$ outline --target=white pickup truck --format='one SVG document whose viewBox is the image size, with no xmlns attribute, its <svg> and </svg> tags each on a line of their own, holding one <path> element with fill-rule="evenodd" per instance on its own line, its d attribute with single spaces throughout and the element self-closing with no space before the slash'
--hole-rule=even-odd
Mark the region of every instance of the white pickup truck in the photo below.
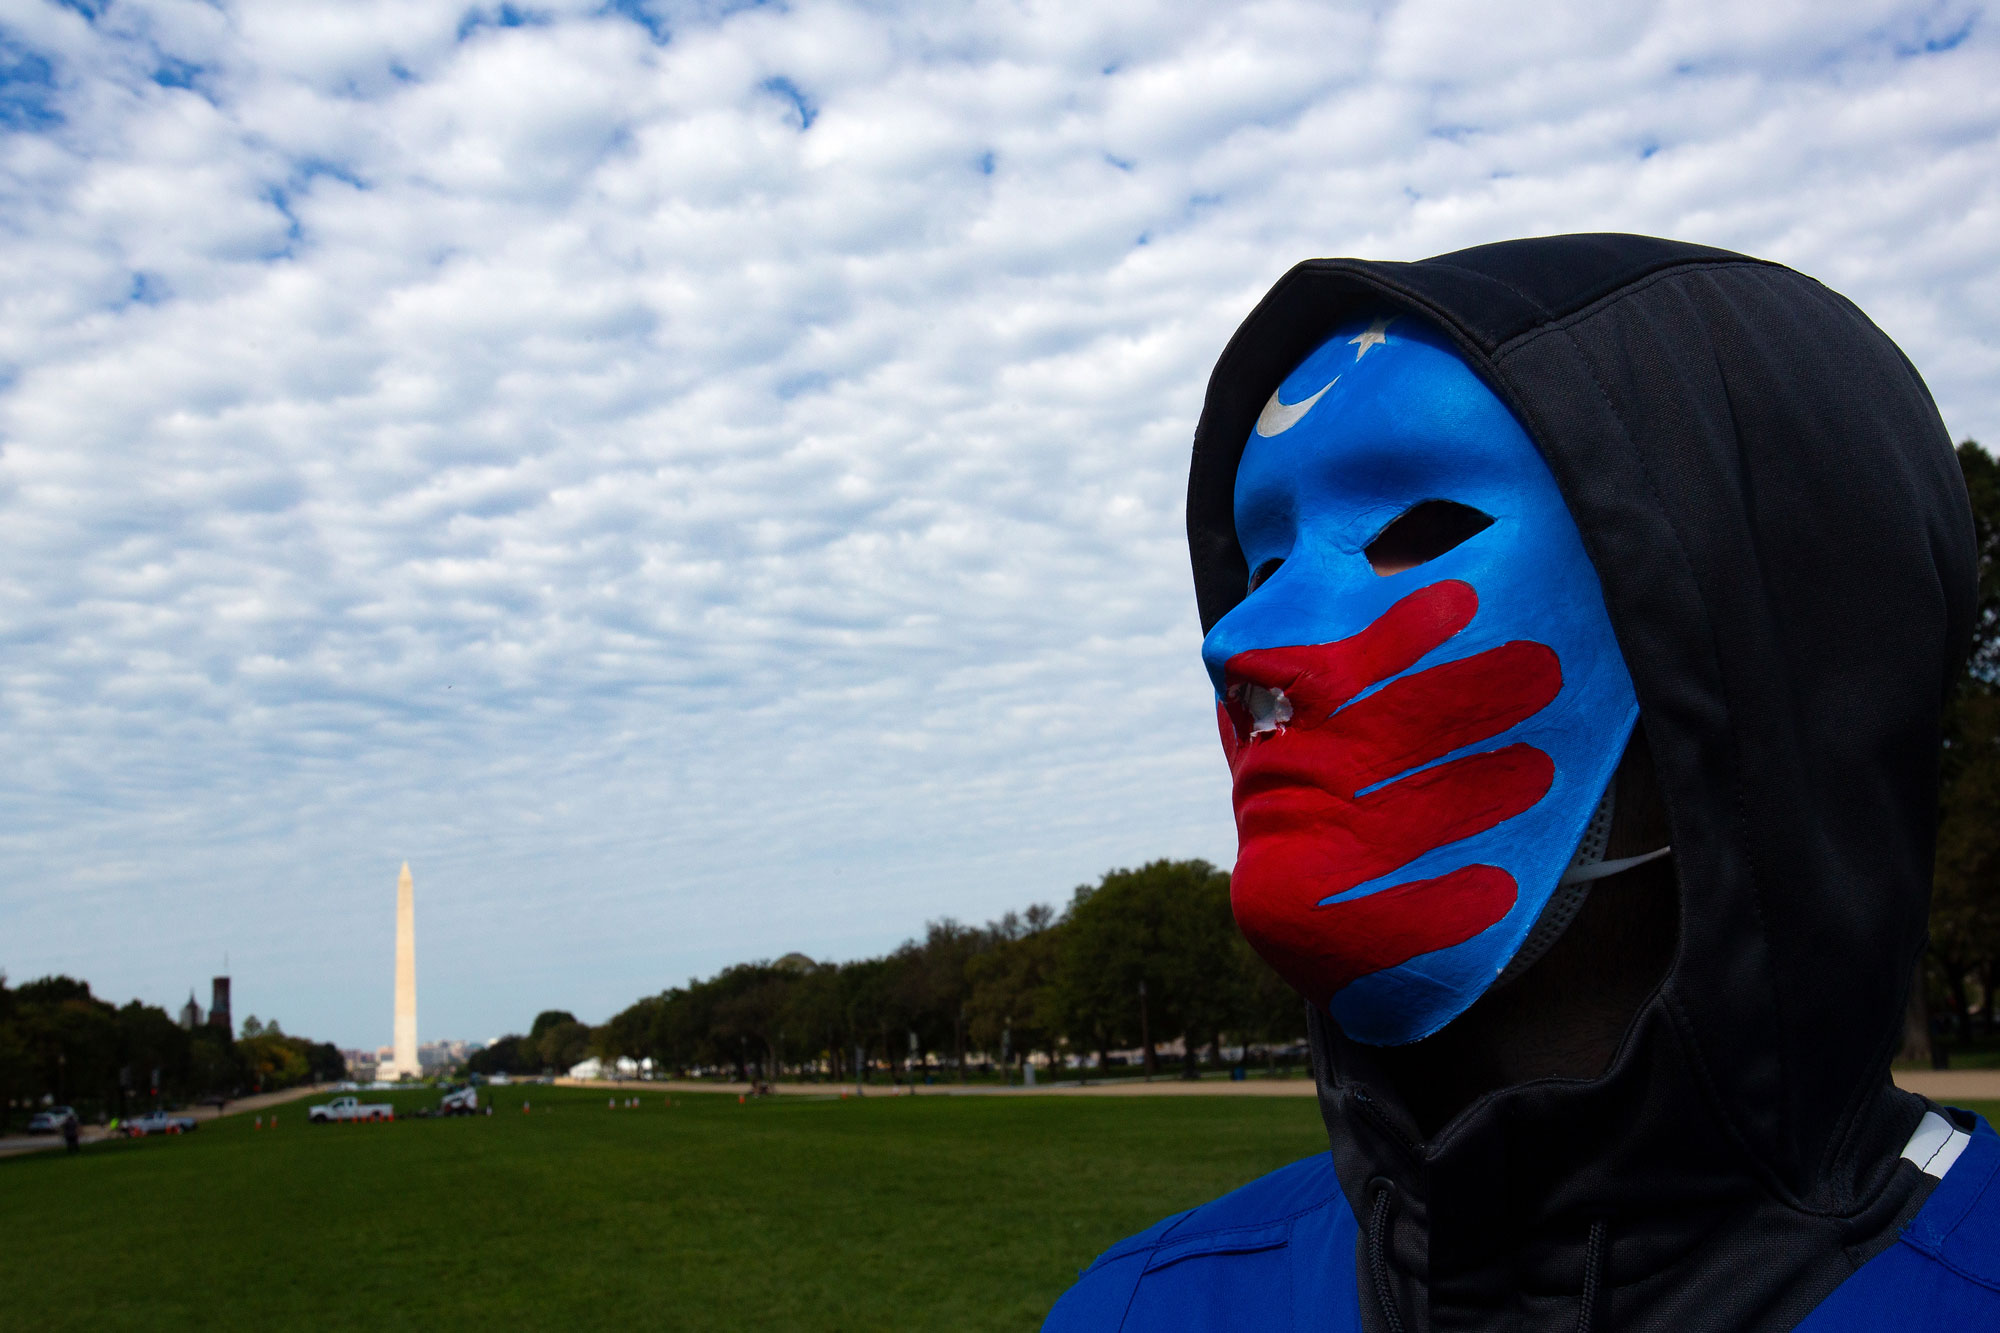
<svg viewBox="0 0 2000 1333">
<path fill-rule="evenodd" d="M 327 1123 L 343 1121 L 378 1121 L 395 1119 L 394 1106 L 388 1103 L 362 1104 L 354 1096 L 344 1096 L 308 1109 L 308 1123 Z"/>
</svg>

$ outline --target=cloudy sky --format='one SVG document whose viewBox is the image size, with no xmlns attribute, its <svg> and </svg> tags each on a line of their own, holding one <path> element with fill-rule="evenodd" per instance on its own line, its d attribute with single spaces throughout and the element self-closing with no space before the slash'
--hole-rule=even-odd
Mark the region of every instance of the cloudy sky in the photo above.
<svg viewBox="0 0 2000 1333">
<path fill-rule="evenodd" d="M 350 1045 L 389 1039 L 395 871 L 408 858 L 417 880 L 422 1033 L 484 1039 L 557 1005 L 598 1021 L 634 998 L 742 958 L 879 952 L 941 915 L 979 921 L 1156 855 L 1232 860 L 1234 843 L 1179 528 L 1185 454 L 1207 369 L 1240 316 L 1289 264 L 1316 254 L 1411 259 L 1505 236 L 1595 229 L 1670 234 L 1789 262 L 1858 300 L 1922 368 L 1954 434 L 2000 441 L 2000 35 L 1969 3 L 1203 3 L 735 4 L 0 0 L 0 969 L 85 975 L 103 995 L 175 1005 L 228 960 L 245 1011 Z"/>
</svg>

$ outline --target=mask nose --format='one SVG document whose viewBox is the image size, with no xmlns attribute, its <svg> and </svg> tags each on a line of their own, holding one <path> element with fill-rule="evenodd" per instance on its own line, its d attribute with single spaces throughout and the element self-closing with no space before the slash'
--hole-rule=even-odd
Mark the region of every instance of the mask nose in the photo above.
<svg viewBox="0 0 2000 1333">
<path fill-rule="evenodd" d="M 1223 700 L 1228 692 L 1226 667 L 1229 660 L 1241 651 L 1263 646 L 1250 631 L 1249 617 L 1242 614 L 1248 604 L 1246 599 L 1214 625 L 1202 643 L 1202 659 L 1218 700 Z"/>
</svg>

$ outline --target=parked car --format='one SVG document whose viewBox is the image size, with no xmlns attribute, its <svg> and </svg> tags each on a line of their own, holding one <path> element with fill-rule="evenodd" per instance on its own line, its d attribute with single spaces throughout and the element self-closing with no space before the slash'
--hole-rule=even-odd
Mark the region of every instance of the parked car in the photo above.
<svg viewBox="0 0 2000 1333">
<path fill-rule="evenodd" d="M 74 1110 L 67 1106 L 54 1106 L 32 1115 L 28 1125 L 28 1133 L 33 1134 L 57 1134 L 61 1132 L 65 1121 L 76 1118 Z"/>
<path fill-rule="evenodd" d="M 139 1137 L 157 1134 L 177 1134 L 194 1132 L 198 1127 L 198 1122 L 192 1117 L 171 1115 L 163 1111 L 156 1111 L 123 1121 L 122 1131 L 130 1137 Z"/>
<path fill-rule="evenodd" d="M 331 1102 L 308 1108 L 308 1123 L 327 1123 L 368 1120 L 393 1120 L 395 1116 L 394 1105 L 389 1103 L 361 1103 L 353 1095 L 334 1098 Z"/>
</svg>

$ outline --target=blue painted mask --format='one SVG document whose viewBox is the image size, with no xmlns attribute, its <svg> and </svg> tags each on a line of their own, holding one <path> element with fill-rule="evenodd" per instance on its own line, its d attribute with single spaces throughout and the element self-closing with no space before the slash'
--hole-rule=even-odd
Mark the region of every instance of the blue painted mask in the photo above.
<svg viewBox="0 0 2000 1333">
<path fill-rule="evenodd" d="M 1235 477 L 1235 524 L 1251 575 L 1250 594 L 1213 627 L 1203 646 L 1232 773 L 1240 844 L 1231 901 L 1245 936 L 1281 974 L 1360 1042 L 1400 1045 L 1433 1033 L 1478 1000 L 1516 956 L 1570 866 L 1627 743 L 1639 711 L 1596 576 L 1551 473 L 1516 418 L 1430 326 L 1407 316 L 1360 322 L 1333 335 L 1294 370 L 1264 408 Z"/>
</svg>

